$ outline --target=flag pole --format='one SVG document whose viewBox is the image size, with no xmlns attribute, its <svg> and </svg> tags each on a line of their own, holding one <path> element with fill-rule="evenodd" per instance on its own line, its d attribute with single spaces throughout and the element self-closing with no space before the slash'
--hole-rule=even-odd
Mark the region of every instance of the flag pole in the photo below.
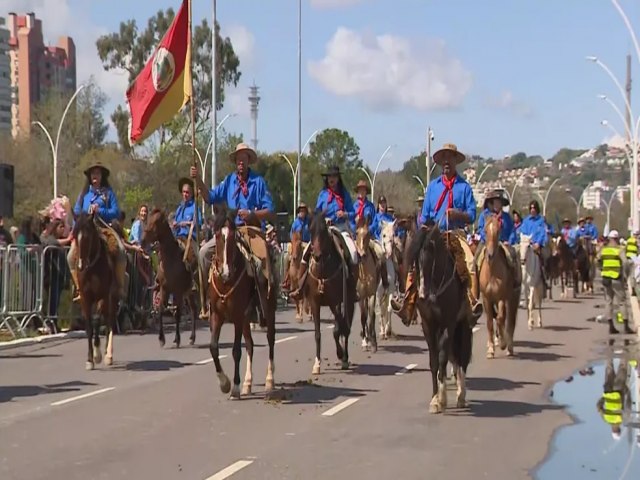
<svg viewBox="0 0 640 480">
<path fill-rule="evenodd" d="M 195 113 L 195 108 L 193 82 L 193 76 L 191 73 L 191 96 L 190 100 L 191 132 L 192 158 L 193 167 L 198 167 L 198 162 L 196 154 L 196 136 Z M 200 231 L 198 219 L 199 211 L 197 207 L 198 203 L 198 188 L 194 188 L 194 215 L 193 224 L 196 234 L 196 255 L 199 250 L 199 235 Z M 206 287 L 201 266 L 199 261 L 197 261 L 200 286 L 201 316 L 206 313 L 205 305 L 206 301 L 205 291 Z M 188 67 L 192 73 L 192 42 L 193 38 L 192 29 L 192 0 L 188 0 L 188 20 L 189 40 L 190 44 L 189 49 L 189 63 Z M 191 231 L 187 240 L 192 240 Z M 186 258 L 187 252 L 184 253 Z"/>
</svg>

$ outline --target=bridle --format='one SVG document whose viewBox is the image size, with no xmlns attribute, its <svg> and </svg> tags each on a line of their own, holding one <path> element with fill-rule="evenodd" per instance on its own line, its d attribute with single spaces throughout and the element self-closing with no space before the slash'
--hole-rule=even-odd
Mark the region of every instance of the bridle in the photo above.
<svg viewBox="0 0 640 480">
<path fill-rule="evenodd" d="M 245 261 L 242 261 L 242 267 L 236 277 L 234 282 L 226 293 L 222 293 L 218 287 L 216 280 L 218 279 L 222 285 L 227 285 L 234 276 L 236 269 L 232 271 L 230 264 L 236 263 L 237 254 L 240 252 L 237 243 L 242 241 L 236 230 L 226 225 L 213 234 L 217 237 L 221 235 L 224 240 L 223 245 L 223 260 L 222 267 L 219 266 L 219 262 L 216 261 L 219 256 L 218 240 L 216 238 L 216 248 L 212 265 L 211 285 L 213 289 L 223 305 L 225 304 L 227 300 L 234 292 L 244 277 L 247 273 L 247 266 Z M 229 279 L 225 281 L 221 279 L 225 265 L 229 270 Z M 231 248 L 234 252 L 231 262 L 227 257 L 227 249 Z M 233 235 L 229 234 L 233 231 Z"/>
</svg>

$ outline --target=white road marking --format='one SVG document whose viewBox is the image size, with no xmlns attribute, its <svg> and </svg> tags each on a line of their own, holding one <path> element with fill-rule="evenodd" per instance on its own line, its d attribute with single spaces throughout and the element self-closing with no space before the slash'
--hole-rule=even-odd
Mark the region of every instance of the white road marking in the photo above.
<svg viewBox="0 0 640 480">
<path fill-rule="evenodd" d="M 358 398 L 349 398 L 328 410 L 322 413 L 323 416 L 332 416 L 347 408 L 355 403 L 360 399 Z"/>
<path fill-rule="evenodd" d="M 194 364 L 198 365 L 205 365 L 213 362 L 213 358 L 207 358 L 207 359 L 199 361 Z M 221 359 L 227 358 L 227 355 L 222 355 L 218 357 Z"/>
<path fill-rule="evenodd" d="M 415 364 L 410 364 L 403 368 L 399 371 L 394 374 L 397 376 L 399 376 L 404 375 L 404 374 L 409 372 L 418 366 L 418 365 L 414 363 Z"/>
<path fill-rule="evenodd" d="M 54 402 L 49 405 L 56 406 L 63 405 L 68 403 L 97 395 L 111 391 L 115 389 L 115 387 L 109 387 L 91 392 L 73 397 L 67 399 Z"/>
<path fill-rule="evenodd" d="M 230 477 L 234 474 L 252 464 L 255 460 L 240 460 L 227 467 L 213 475 L 204 480 L 222 480 L 226 479 Z"/>
<path fill-rule="evenodd" d="M 328 329 L 334 329 L 335 326 L 333 325 L 329 325 L 325 328 Z"/>
<path fill-rule="evenodd" d="M 288 341 L 293 340 L 297 338 L 297 336 L 291 336 L 283 338 L 276 340 L 275 339 L 275 344 L 283 343 Z"/>
<path fill-rule="evenodd" d="M 481 328 L 480 326 L 475 326 L 474 328 L 473 326 L 472 332 L 474 333 L 478 332 Z"/>
</svg>

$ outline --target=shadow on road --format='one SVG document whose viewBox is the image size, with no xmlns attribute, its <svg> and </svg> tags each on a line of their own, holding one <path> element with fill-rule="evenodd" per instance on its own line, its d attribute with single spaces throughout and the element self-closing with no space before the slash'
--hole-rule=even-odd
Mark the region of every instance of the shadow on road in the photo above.
<svg viewBox="0 0 640 480">
<path fill-rule="evenodd" d="M 541 385 L 538 382 L 514 381 L 502 378 L 486 377 L 469 377 L 467 380 L 467 387 L 469 390 L 484 391 L 495 391 L 514 390 L 522 388 L 529 385 Z"/>
<path fill-rule="evenodd" d="M 421 354 L 427 351 L 426 345 L 425 343 L 425 348 L 420 347 L 412 345 L 383 345 L 379 347 L 381 350 L 392 353 L 415 354 Z"/>
<path fill-rule="evenodd" d="M 57 384 L 43 385 L 45 386 L 34 385 L 0 386 L 0 403 L 8 402 L 15 398 L 22 397 L 38 396 L 38 395 L 62 393 L 75 392 L 81 390 L 81 387 L 92 386 L 97 385 L 94 383 L 79 381 L 71 381 Z"/>
<path fill-rule="evenodd" d="M 192 363 L 184 363 L 172 360 L 145 360 L 143 361 L 137 361 L 125 363 L 121 365 L 117 365 L 112 369 L 116 370 L 139 371 L 168 371 L 193 365 Z"/>
<path fill-rule="evenodd" d="M 361 397 L 369 393 L 374 393 L 379 390 L 360 389 L 356 389 L 345 387 L 340 387 L 328 386 L 315 383 L 308 381 L 299 381 L 292 384 L 288 383 L 282 384 L 282 388 L 272 392 L 266 400 L 270 402 L 275 402 L 285 404 L 318 404 L 329 403 L 340 397 Z"/>
<path fill-rule="evenodd" d="M 23 353 L 25 354 L 16 354 L 0 355 L 0 359 L 35 359 L 50 358 L 61 357 L 61 354 L 29 354 Z"/>
<path fill-rule="evenodd" d="M 219 342 L 219 350 L 226 349 L 230 349 L 234 346 L 232 342 Z M 190 348 L 204 349 L 209 350 L 210 342 L 205 344 L 197 344 Z M 261 348 L 266 347 L 266 344 L 261 344 L 257 343 L 252 331 L 252 337 L 254 340 L 254 348 Z M 243 356 L 245 347 L 244 341 L 241 342 L 241 347 L 243 350 Z M 188 348 L 190 347 L 185 347 Z"/>
<path fill-rule="evenodd" d="M 578 331 L 586 330 L 589 328 L 587 327 L 579 327 L 563 325 L 545 325 L 543 329 L 557 332 Z"/>
<path fill-rule="evenodd" d="M 467 415 L 482 418 L 508 418 L 520 416 L 527 416 L 540 413 L 547 411 L 562 410 L 563 408 L 558 405 L 546 405 L 534 404 L 516 401 L 488 400 L 471 401 L 469 410 L 459 413 L 462 415 Z"/>
<path fill-rule="evenodd" d="M 379 376 L 390 376 L 394 375 L 403 368 L 396 365 L 374 364 L 358 364 L 356 365 L 352 365 L 350 371 L 348 371 L 348 374 L 358 375 Z"/>
<path fill-rule="evenodd" d="M 426 340 L 425 340 L 423 335 L 405 335 L 399 334 L 396 336 L 397 340 L 412 341 L 423 341 L 426 345 Z"/>
<path fill-rule="evenodd" d="M 554 299 L 553 301 L 554 303 L 567 304 L 578 304 L 582 303 L 581 300 L 577 299 L 572 300 L 568 299 Z"/>
<path fill-rule="evenodd" d="M 550 352 L 538 352 L 516 351 L 516 355 L 512 358 L 523 360 L 529 360 L 541 362 L 548 362 L 557 361 L 561 359 L 572 358 L 571 356 L 563 355 Z"/>
<path fill-rule="evenodd" d="M 535 341 L 516 340 L 513 345 L 518 348 L 522 348 L 543 349 L 550 348 L 558 346 L 563 346 L 563 344 L 555 343 L 550 343 Z"/>
</svg>

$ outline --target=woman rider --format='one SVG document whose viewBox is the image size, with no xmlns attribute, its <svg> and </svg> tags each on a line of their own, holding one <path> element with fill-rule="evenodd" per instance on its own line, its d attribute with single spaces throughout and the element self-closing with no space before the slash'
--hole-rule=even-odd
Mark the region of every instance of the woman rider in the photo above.
<svg viewBox="0 0 640 480">
<path fill-rule="evenodd" d="M 110 236 L 115 240 L 113 243 L 117 249 L 114 260 L 116 269 L 115 274 L 120 298 L 124 298 L 126 294 L 125 286 L 126 264 L 127 260 L 124 245 L 117 234 L 107 225 L 119 218 L 120 212 L 117 199 L 109 183 L 110 171 L 99 162 L 85 169 L 86 183 L 77 200 L 74 209 L 74 217 L 78 217 L 83 213 L 91 215 L 97 215 L 104 223 L 106 228 L 101 228 L 102 234 L 106 236 Z M 72 278 L 78 290 L 77 251 L 77 242 L 73 239 L 67 258 Z M 74 297 L 74 301 L 78 301 L 81 297 L 77 289 L 78 294 Z"/>
</svg>

